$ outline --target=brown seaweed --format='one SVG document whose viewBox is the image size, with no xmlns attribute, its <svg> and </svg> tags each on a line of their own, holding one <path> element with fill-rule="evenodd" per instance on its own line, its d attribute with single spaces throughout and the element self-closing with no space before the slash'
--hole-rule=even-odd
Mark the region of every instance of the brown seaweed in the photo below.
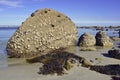
<svg viewBox="0 0 120 80">
<path fill-rule="evenodd" d="M 112 76 L 112 79 L 115 80 L 120 80 L 120 64 L 110 64 L 108 65 L 93 65 L 90 67 L 90 71 L 91 70 L 98 72 L 102 74 L 104 74 Z"/>
<path fill-rule="evenodd" d="M 54 50 L 56 51 L 52 51 L 45 55 L 42 55 L 42 56 L 29 59 L 27 59 L 27 62 L 32 63 L 38 62 L 43 63 L 43 65 L 40 69 L 39 74 L 51 74 L 58 73 L 56 74 L 60 75 L 64 74 L 66 70 L 70 70 L 74 65 L 77 65 L 82 64 L 82 66 L 87 67 L 89 67 L 91 64 L 84 58 L 74 54 L 75 53 L 71 53 L 66 51 Z"/>
</svg>

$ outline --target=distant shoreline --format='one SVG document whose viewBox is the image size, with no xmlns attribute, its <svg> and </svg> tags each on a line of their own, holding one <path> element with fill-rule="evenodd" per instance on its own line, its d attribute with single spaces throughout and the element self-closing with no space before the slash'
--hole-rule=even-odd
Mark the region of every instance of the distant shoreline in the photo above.
<svg viewBox="0 0 120 80">
<path fill-rule="evenodd" d="M 0 27 L 0 29 L 18 29 L 20 27 Z"/>
<path fill-rule="evenodd" d="M 103 26 L 105 27 L 101 26 L 77 26 L 77 28 L 120 28 L 120 26 Z"/>
</svg>

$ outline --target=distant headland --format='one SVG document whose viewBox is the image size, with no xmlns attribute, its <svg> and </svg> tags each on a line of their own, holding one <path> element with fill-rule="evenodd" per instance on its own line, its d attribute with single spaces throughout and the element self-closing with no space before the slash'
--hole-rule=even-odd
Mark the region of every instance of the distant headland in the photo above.
<svg viewBox="0 0 120 80">
<path fill-rule="evenodd" d="M 0 25 L 0 29 L 16 29 L 20 26 L 17 25 Z"/>
</svg>

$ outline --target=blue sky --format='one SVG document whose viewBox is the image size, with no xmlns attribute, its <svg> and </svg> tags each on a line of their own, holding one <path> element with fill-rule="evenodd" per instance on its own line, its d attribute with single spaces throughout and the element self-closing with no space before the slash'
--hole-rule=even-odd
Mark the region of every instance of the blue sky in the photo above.
<svg viewBox="0 0 120 80">
<path fill-rule="evenodd" d="M 22 22 L 25 21 L 26 18 L 30 16 L 31 13 L 38 9 L 47 8 L 51 8 L 55 10 L 59 11 L 65 14 L 71 18 L 73 22 L 74 22 L 78 25 L 83 26 L 83 25 L 88 26 L 94 25 L 107 26 L 111 25 L 116 26 L 120 25 L 120 0 L 0 0 L 0 25 L 21 25 Z"/>
</svg>

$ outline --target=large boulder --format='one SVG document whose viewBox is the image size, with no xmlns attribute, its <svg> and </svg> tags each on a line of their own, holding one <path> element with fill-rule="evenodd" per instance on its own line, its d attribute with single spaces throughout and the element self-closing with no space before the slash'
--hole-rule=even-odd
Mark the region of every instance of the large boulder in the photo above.
<svg viewBox="0 0 120 80">
<path fill-rule="evenodd" d="M 9 56 L 12 57 L 23 57 L 27 58 L 37 56 L 39 56 L 48 52 L 49 51 L 61 48 L 65 48 L 71 45 L 75 45 L 76 44 L 77 36 L 77 30 L 74 23 L 72 22 L 70 18 L 69 18 L 63 14 L 54 10 L 50 9 L 41 9 L 43 10 L 38 10 L 33 13 L 32 13 L 30 17 L 26 19 L 26 21 L 22 23 L 22 24 L 19 28 L 10 39 L 8 42 L 7 47 L 7 51 Z"/>
<path fill-rule="evenodd" d="M 85 33 L 81 35 L 78 42 L 78 46 L 85 47 L 90 47 L 95 45 L 96 43 L 96 41 L 95 36 L 92 35 L 88 33 Z"/>
<path fill-rule="evenodd" d="M 96 44 L 97 46 L 101 46 L 106 47 L 113 46 L 113 42 L 112 41 L 109 37 L 110 36 L 107 36 L 105 32 L 101 31 L 97 32 L 95 37 L 96 39 Z"/>
</svg>

